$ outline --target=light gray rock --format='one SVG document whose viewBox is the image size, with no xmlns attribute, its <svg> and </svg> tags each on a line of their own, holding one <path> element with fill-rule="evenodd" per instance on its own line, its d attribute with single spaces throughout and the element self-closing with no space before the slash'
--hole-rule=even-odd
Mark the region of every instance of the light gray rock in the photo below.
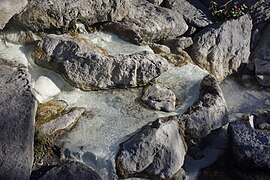
<svg viewBox="0 0 270 180">
<path fill-rule="evenodd" d="M 81 37 L 74 37 L 67 35 L 48 35 L 45 39 L 38 44 L 32 55 L 33 58 L 36 63 L 42 66 L 53 70 L 59 73 L 72 85 L 85 90 L 107 89 L 112 88 L 121 88 L 141 86 L 146 84 L 152 80 L 152 79 L 157 77 L 168 69 L 168 64 L 166 60 L 159 56 L 149 52 L 140 52 L 129 55 L 124 55 L 120 54 L 114 56 L 110 55 L 107 51 L 92 44 Z"/>
<path fill-rule="evenodd" d="M 41 128 L 41 132 L 47 135 L 51 135 L 59 131 L 71 129 L 76 123 L 84 112 L 85 112 L 85 108 L 72 108 L 69 112 L 57 118 L 43 124 L 42 124 Z"/>
<path fill-rule="evenodd" d="M 60 165 L 58 165 L 52 168 L 45 173 L 39 180 L 48 180 L 46 179 L 55 180 L 67 179 L 70 180 L 79 180 L 77 179 L 84 180 L 102 180 L 100 176 L 94 171 L 90 168 L 79 162 L 75 162 L 71 161 L 70 162 L 66 162 Z"/>
<path fill-rule="evenodd" d="M 224 22 L 223 24 L 217 24 L 209 26 L 194 36 L 193 40 L 193 44 L 190 49 L 189 53 L 193 60 L 202 68 L 207 70 L 215 76 L 220 83 L 223 80 L 229 75 L 236 71 L 242 62 L 247 62 L 250 54 L 250 43 L 252 24 L 250 17 L 248 15 L 244 15 L 237 19 Z"/>
<path fill-rule="evenodd" d="M 160 5 L 163 1 L 164 0 L 147 0 L 150 2 L 156 5 Z"/>
<path fill-rule="evenodd" d="M 34 122 L 36 107 L 36 102 L 33 95 L 32 95 L 29 82 L 30 82 L 30 76 L 28 72 L 24 69 L 14 68 L 2 65 L 0 67 L 0 105 L 0 115 L 1 119 L 0 124 L 1 129 L 0 134 L 1 139 L 0 140 L 0 179 L 29 179 L 31 173 L 31 169 L 33 161 L 33 153 L 34 131 Z"/>
<path fill-rule="evenodd" d="M 270 167 L 270 136 L 262 132 L 251 127 L 247 122 L 241 121 L 235 121 L 229 124 L 228 130 L 229 138 L 231 142 L 230 148 L 232 151 L 234 157 L 237 162 L 239 167 L 246 169 L 250 169 L 252 170 L 256 169 L 267 170 L 269 171 Z"/>
<path fill-rule="evenodd" d="M 189 47 L 193 44 L 193 41 L 191 37 L 179 37 L 181 38 L 170 39 L 163 41 L 162 40 L 162 44 L 163 44 L 169 47 L 173 53 L 177 53 L 179 52 L 178 48 L 182 49 L 181 50 L 185 49 Z"/>
<path fill-rule="evenodd" d="M 184 18 L 190 27 L 201 28 L 206 26 L 212 24 L 212 17 L 210 12 L 207 7 L 203 5 L 200 1 L 194 0 L 164 0 L 166 6 L 174 11 L 175 11 L 184 16 Z"/>
<path fill-rule="evenodd" d="M 120 149 L 117 157 L 116 158 L 116 166 L 119 178 L 136 177 L 142 177 L 162 179 L 169 179 L 174 177 L 180 170 L 184 162 L 184 158 L 186 151 L 185 144 L 182 137 L 179 132 L 180 128 L 177 121 L 175 121 L 175 117 L 170 118 L 160 118 L 153 122 L 145 126 L 137 133 L 128 140 L 120 145 Z"/>
<path fill-rule="evenodd" d="M 146 104 L 149 108 L 151 108 L 155 110 L 159 110 L 167 112 L 175 111 L 176 97 L 174 93 L 172 91 L 157 84 L 155 84 L 145 88 L 144 91 L 141 101 Z"/>
<path fill-rule="evenodd" d="M 31 0 L 25 11 L 19 14 L 15 19 L 16 22 L 25 27 L 33 31 L 54 30 L 59 29 L 66 30 L 70 26 L 75 25 L 74 21 L 79 21 L 84 23 L 87 25 L 91 25 L 98 22 L 117 21 L 121 20 L 126 14 L 130 6 L 129 1 L 125 0 L 114 0 L 110 1 L 106 0 L 93 1 L 83 0 L 68 0 L 64 1 L 52 0 L 45 0 L 41 1 L 37 0 Z"/>
<path fill-rule="evenodd" d="M 222 91 L 219 86 L 215 78 L 211 75 L 207 75 L 202 81 L 201 83 L 199 100 L 192 106 L 190 107 L 184 115 L 180 115 L 180 121 L 186 121 L 185 132 L 186 140 L 189 142 L 193 141 L 194 142 L 199 142 L 202 138 L 206 136 L 213 130 L 220 128 L 228 123 L 227 112 L 227 107 L 225 99 L 224 99 Z"/>
<path fill-rule="evenodd" d="M 16 14 L 20 13 L 24 8 L 27 4 L 28 3 L 27 0 L 1 0 L 0 3 L 0 29 L 3 29 L 10 19 Z"/>
<path fill-rule="evenodd" d="M 133 0 L 131 8 L 128 14 L 122 21 L 115 23 L 110 23 L 105 26 L 105 30 L 106 29 L 115 33 L 125 38 L 134 43 L 139 44 L 143 41 L 148 42 L 156 42 L 168 38 L 173 38 L 179 36 L 183 34 L 187 31 L 188 27 L 182 15 L 169 9 L 158 6 L 151 3 L 145 0 Z"/>
</svg>

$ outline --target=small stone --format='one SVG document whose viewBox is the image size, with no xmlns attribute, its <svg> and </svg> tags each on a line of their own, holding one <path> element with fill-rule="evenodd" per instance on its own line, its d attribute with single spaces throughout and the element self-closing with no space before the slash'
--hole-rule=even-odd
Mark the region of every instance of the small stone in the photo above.
<svg viewBox="0 0 270 180">
<path fill-rule="evenodd" d="M 155 84 L 151 86 L 145 88 L 144 93 L 141 99 L 143 103 L 145 103 L 148 107 L 153 109 L 155 110 L 159 110 L 168 112 L 175 111 L 175 107 L 176 97 L 174 93 L 172 91 L 157 84 Z"/>
<path fill-rule="evenodd" d="M 151 48 L 156 54 L 165 53 L 169 54 L 170 52 L 170 48 L 164 45 L 153 43 L 150 45 Z"/>
<path fill-rule="evenodd" d="M 169 47 L 173 53 L 177 53 L 179 51 L 178 49 L 184 50 L 185 49 L 189 47 L 193 44 L 193 41 L 191 37 L 179 37 L 181 38 L 170 39 L 162 41 L 162 45 L 163 44 Z"/>
<path fill-rule="evenodd" d="M 84 112 L 85 112 L 85 108 L 72 108 L 69 112 L 57 118 L 45 123 L 41 125 L 41 132 L 47 135 L 52 135 L 57 132 L 63 130 L 70 130 L 73 126 L 79 119 Z"/>
</svg>

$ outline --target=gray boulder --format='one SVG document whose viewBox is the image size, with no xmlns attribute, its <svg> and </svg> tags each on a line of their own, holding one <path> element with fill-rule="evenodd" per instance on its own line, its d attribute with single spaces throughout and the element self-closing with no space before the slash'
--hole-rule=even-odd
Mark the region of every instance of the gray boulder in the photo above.
<svg viewBox="0 0 270 180">
<path fill-rule="evenodd" d="M 79 37 L 74 37 L 67 35 L 48 35 L 45 39 L 38 44 L 32 55 L 33 58 L 36 63 L 42 66 L 53 70 L 59 73 L 73 86 L 86 90 L 91 90 L 115 88 L 121 88 L 141 86 L 146 84 L 152 80 L 152 79 L 157 77 L 168 69 L 168 65 L 167 61 L 159 56 L 149 52 L 140 52 L 129 55 L 120 54 L 115 56 L 110 55 L 107 51 L 92 44 Z"/>
<path fill-rule="evenodd" d="M 199 142 L 202 138 L 206 136 L 213 130 L 220 128 L 228 123 L 227 112 L 227 107 L 225 99 L 224 99 L 222 91 L 219 86 L 215 78 L 211 75 L 207 75 L 201 82 L 200 92 L 200 96 L 198 100 L 194 105 L 190 107 L 184 115 L 179 116 L 180 121 L 185 121 L 185 130 L 186 140 L 189 142 L 193 141 L 194 142 Z"/>
<path fill-rule="evenodd" d="M 212 24 L 212 16 L 210 12 L 207 7 L 203 5 L 200 1 L 194 0 L 164 0 L 166 7 L 171 9 L 176 12 L 177 12 L 185 17 L 184 18 L 190 27 L 201 28 L 209 25 Z"/>
<path fill-rule="evenodd" d="M 114 0 L 110 1 L 106 0 L 93 1 L 83 0 L 68 0 L 64 1 L 52 0 L 45 0 L 41 1 L 37 0 L 31 0 L 25 11 L 16 16 L 15 21 L 21 25 L 33 31 L 41 31 L 46 30 L 61 29 L 65 30 L 70 26 L 74 26 L 74 22 L 79 21 L 84 23 L 87 25 L 91 25 L 98 22 L 117 21 L 121 20 L 125 16 L 128 11 L 130 6 L 129 1 L 123 0 Z"/>
<path fill-rule="evenodd" d="M 60 180 L 64 179 L 73 180 L 79 180 L 77 179 L 84 180 L 102 180 L 100 176 L 94 171 L 90 168 L 81 163 L 77 162 L 70 161 L 54 167 L 47 171 L 39 180 L 48 180 L 46 179 L 55 180 Z"/>
<path fill-rule="evenodd" d="M 106 30 L 111 31 L 121 36 L 134 43 L 138 44 L 143 41 L 148 42 L 156 42 L 168 38 L 173 38 L 179 36 L 183 34 L 187 31 L 188 27 L 182 15 L 169 9 L 158 6 L 151 3 L 145 0 L 133 0 L 131 8 L 127 16 L 120 22 L 108 23 L 105 27 Z"/>
<path fill-rule="evenodd" d="M 28 3 L 27 0 L 1 0 L 0 3 L 0 29 L 3 29 L 10 19 L 16 14 L 20 13 L 24 8 L 27 4 Z"/>
<path fill-rule="evenodd" d="M 31 171 L 33 160 L 33 153 L 34 131 L 34 122 L 36 106 L 36 102 L 31 92 L 30 85 L 30 76 L 28 72 L 24 69 L 14 68 L 3 65 L 0 65 L 0 91 L 1 95 L 0 100 L 0 115 L 1 119 L 0 124 L 1 129 L 0 134 L 1 139 L 0 140 L 0 179 L 29 179 Z"/>
<path fill-rule="evenodd" d="M 128 140 L 120 145 L 120 149 L 118 154 L 116 158 L 116 166 L 119 178 L 138 177 L 162 179 L 169 179 L 174 177 L 180 179 L 179 173 L 184 162 L 184 158 L 186 151 L 185 144 L 183 138 L 179 132 L 179 125 L 174 116 L 170 118 L 161 118 L 145 126 L 137 133 Z"/>
<path fill-rule="evenodd" d="M 149 108 L 151 108 L 155 110 L 159 110 L 168 112 L 175 111 L 176 97 L 174 93 L 172 91 L 157 84 L 155 84 L 145 88 L 144 91 L 141 101 L 146 104 Z"/>
<path fill-rule="evenodd" d="M 230 148 L 232 151 L 234 157 L 237 162 L 239 167 L 247 169 L 250 169 L 255 170 L 253 169 L 269 170 L 270 168 L 270 136 L 266 134 L 259 130 L 257 130 L 251 127 L 247 122 L 241 121 L 235 121 L 229 124 L 228 130 L 229 138 L 231 142 L 230 144 Z"/>
<path fill-rule="evenodd" d="M 250 51 L 250 43 L 252 24 L 250 17 L 248 15 L 244 15 L 237 19 L 224 22 L 223 24 L 217 24 L 209 26 L 194 36 L 193 43 L 189 52 L 189 53 L 194 61 L 202 68 L 207 70 L 215 76 L 220 83 L 223 80 L 229 75 L 236 71 L 242 62 L 247 62 L 249 57 Z"/>
<path fill-rule="evenodd" d="M 268 26 L 266 27 L 259 43 L 253 52 L 252 59 L 255 65 L 255 73 L 258 81 L 261 85 L 266 86 L 270 86 L 270 58 L 269 53 L 270 55 L 270 49 L 269 45 L 270 45 L 269 41 L 270 39 L 269 35 L 270 29 L 270 25 L 266 25 Z"/>
</svg>

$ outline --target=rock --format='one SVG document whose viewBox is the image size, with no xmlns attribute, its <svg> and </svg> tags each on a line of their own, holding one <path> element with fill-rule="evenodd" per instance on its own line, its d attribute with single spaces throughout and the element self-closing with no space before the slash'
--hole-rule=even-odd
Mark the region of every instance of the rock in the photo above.
<svg viewBox="0 0 270 180">
<path fill-rule="evenodd" d="M 38 31 L 50 30 L 50 31 L 59 29 L 64 31 L 74 24 L 74 21 L 78 21 L 87 24 L 85 25 L 90 25 L 101 22 L 114 21 L 119 21 L 125 16 L 129 9 L 129 1 L 121 0 L 116 0 L 108 1 L 104 0 L 98 1 L 76 0 L 59 1 L 55 0 L 46 0 L 42 1 L 36 0 L 31 0 L 25 11 L 21 13 L 15 18 L 15 22 L 35 32 Z"/>
<path fill-rule="evenodd" d="M 253 128 L 247 123 L 243 121 L 235 121 L 231 123 L 230 122 L 228 129 L 229 138 L 231 142 L 230 148 L 232 151 L 234 157 L 239 167 L 252 170 L 257 169 L 265 170 L 269 170 L 270 168 L 270 136 L 260 131 Z"/>
<path fill-rule="evenodd" d="M 41 125 L 41 132 L 47 135 L 52 135 L 60 131 L 66 130 L 70 130 L 79 119 L 84 112 L 85 112 L 85 108 L 72 108 L 69 112 L 57 118 L 45 123 Z"/>
<path fill-rule="evenodd" d="M 202 80 L 200 90 L 200 96 L 198 100 L 195 104 L 190 107 L 184 115 L 180 115 L 180 120 L 186 122 L 185 131 L 186 140 L 189 142 L 193 141 L 194 143 L 199 142 L 202 138 L 206 136 L 213 130 L 220 128 L 228 123 L 227 112 L 227 107 L 225 99 L 224 99 L 222 91 L 219 86 L 217 81 L 212 75 L 208 75 Z"/>
<path fill-rule="evenodd" d="M 48 180 L 46 179 L 55 180 L 64 179 L 75 180 L 79 179 L 84 180 L 102 180 L 100 176 L 94 171 L 90 168 L 81 163 L 77 162 L 75 162 L 69 161 L 71 162 L 66 162 L 60 165 L 58 165 L 52 168 L 46 172 L 43 176 L 38 179 L 41 180 Z"/>
<path fill-rule="evenodd" d="M 198 65 L 202 68 L 207 70 L 215 76 L 220 83 L 223 80 L 229 75 L 236 71 L 242 62 L 247 62 L 249 57 L 250 51 L 250 42 L 252 23 L 250 18 L 247 14 L 237 19 L 224 22 L 224 23 L 219 25 L 217 24 L 209 26 L 194 36 L 193 41 L 194 42 L 189 51 L 190 55 L 197 65 Z"/>
<path fill-rule="evenodd" d="M 50 100 L 52 101 L 47 101 L 49 102 L 39 104 L 37 109 L 36 116 L 36 124 L 39 125 L 44 123 L 42 122 L 46 122 L 48 121 L 56 118 L 61 115 L 64 110 L 65 110 L 68 105 L 65 101 L 59 100 Z"/>
<path fill-rule="evenodd" d="M 180 51 L 176 49 L 180 48 L 182 50 L 187 48 L 191 46 L 193 43 L 193 41 L 191 37 L 179 37 L 181 38 L 170 39 L 163 41 L 162 40 L 162 44 L 163 44 L 169 47 L 173 53 L 179 54 L 177 53 Z"/>
<path fill-rule="evenodd" d="M 266 27 L 259 43 L 253 52 L 252 59 L 255 65 L 255 71 L 256 77 L 259 83 L 264 86 L 270 86 L 270 69 L 269 71 L 270 64 L 269 51 L 270 53 L 269 42 L 270 39 L 269 36 L 270 25 L 266 25 L 268 26 Z"/>
<path fill-rule="evenodd" d="M 10 19 L 16 14 L 20 13 L 24 8 L 27 4 L 28 3 L 27 0 L 1 0 L 0 3 L 0 29 L 3 29 Z"/>
<path fill-rule="evenodd" d="M 147 42 L 157 42 L 163 39 L 169 38 L 173 38 L 179 36 L 183 34 L 187 31 L 188 27 L 186 23 L 183 18 L 183 16 L 169 9 L 154 5 L 144 0 L 133 0 L 131 8 L 128 14 L 122 21 L 118 22 L 108 23 L 105 27 L 106 30 L 113 32 L 119 35 L 136 44 L 139 44 L 144 41 Z"/>
<path fill-rule="evenodd" d="M 184 16 L 184 18 L 190 27 L 201 28 L 209 25 L 212 24 L 212 16 L 210 12 L 207 7 L 203 5 L 200 1 L 192 0 L 164 0 L 166 7 L 171 9 L 174 11 L 175 11 Z"/>
<path fill-rule="evenodd" d="M 48 35 L 45 39 L 38 44 L 33 53 L 32 56 L 35 62 L 41 66 L 55 71 L 59 73 L 73 86 L 86 90 L 91 90 L 115 88 L 121 88 L 141 86 L 146 84 L 168 69 L 168 65 L 165 59 L 159 56 L 149 52 L 140 52 L 129 55 L 124 55 L 120 54 L 112 57 L 106 50 L 97 47 L 84 39 L 80 37 L 74 37 L 67 35 Z"/>
<path fill-rule="evenodd" d="M 175 107 L 176 97 L 174 93 L 172 91 L 157 84 L 155 84 L 151 86 L 145 88 L 141 101 L 146 104 L 149 108 L 151 108 L 155 110 L 159 110 L 167 112 L 175 111 Z"/>
<path fill-rule="evenodd" d="M 179 133 L 179 126 L 177 121 L 175 121 L 175 118 L 161 118 L 145 126 L 137 133 L 128 140 L 120 145 L 120 149 L 118 154 L 116 158 L 116 166 L 119 178 L 137 177 L 141 177 L 163 179 L 169 179 L 174 177 L 181 168 L 184 162 L 184 158 L 186 151 L 185 144 L 182 137 Z"/>
<path fill-rule="evenodd" d="M 164 0 L 148 0 L 149 2 L 155 4 L 156 5 L 160 5 L 163 1 Z"/>
<path fill-rule="evenodd" d="M 179 50 L 178 48 L 179 52 L 178 50 L 177 54 L 169 53 L 171 54 L 163 53 L 159 54 L 166 59 L 167 59 L 167 61 L 175 66 L 179 66 L 180 67 L 185 65 L 189 63 L 193 63 L 192 59 L 191 58 L 188 53 L 183 50 Z"/>
<path fill-rule="evenodd" d="M 4 65 L 0 65 L 0 95 L 1 93 L 0 102 L 0 115 L 1 119 L 0 124 L 1 129 L 0 134 L 1 139 L 0 140 L 0 165 L 0 179 L 29 179 L 31 171 L 33 160 L 33 153 L 34 131 L 34 120 L 36 108 L 36 102 L 33 95 L 32 95 L 29 82 L 30 82 L 30 76 L 28 72 L 24 69 L 16 68 L 9 67 Z"/>
<path fill-rule="evenodd" d="M 153 43 L 151 44 L 150 45 L 151 49 L 157 54 L 164 53 L 170 54 L 171 50 L 170 52 L 170 48 L 164 45 Z"/>
</svg>

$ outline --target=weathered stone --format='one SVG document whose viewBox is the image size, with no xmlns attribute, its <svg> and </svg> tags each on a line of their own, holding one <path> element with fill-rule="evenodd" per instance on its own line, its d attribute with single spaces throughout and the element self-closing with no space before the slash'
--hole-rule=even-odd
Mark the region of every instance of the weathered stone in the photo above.
<svg viewBox="0 0 270 180">
<path fill-rule="evenodd" d="M 156 5 L 160 5 L 163 1 L 164 0 L 147 0 L 150 2 Z"/>
<path fill-rule="evenodd" d="M 154 5 L 144 0 L 143 1 L 139 0 L 132 0 L 132 6 L 127 16 L 122 21 L 114 23 L 110 23 L 105 26 L 105 30 L 106 29 L 115 33 L 125 38 L 134 43 L 139 44 L 143 41 L 149 42 L 156 42 L 163 39 L 169 38 L 173 38 L 179 36 L 183 34 L 187 31 L 188 27 L 186 23 L 183 18 L 183 16 L 169 9 Z"/>
<path fill-rule="evenodd" d="M 98 1 L 76 0 L 59 1 L 55 0 L 46 0 L 42 1 L 36 0 L 31 0 L 25 11 L 19 14 L 15 19 L 16 22 L 20 24 L 33 31 L 37 31 L 52 30 L 60 29 L 64 30 L 71 26 L 77 24 L 73 22 L 79 21 L 89 25 L 100 22 L 114 21 L 118 21 L 122 19 L 126 14 L 130 6 L 129 1 L 123 0 L 115 0 L 111 1 L 103 0 Z"/>
<path fill-rule="evenodd" d="M 121 54 L 113 56 L 109 54 L 106 50 L 99 48 L 93 44 L 92 44 L 81 37 L 74 37 L 67 35 L 48 35 L 45 39 L 38 44 L 32 55 L 33 58 L 36 63 L 42 66 L 53 70 L 59 73 L 72 85 L 85 90 L 116 88 L 118 87 L 123 88 L 141 86 L 146 84 L 153 79 L 157 77 L 168 69 L 168 65 L 166 60 L 159 56 L 149 52 L 140 52 L 129 55 L 123 55 Z"/>
<path fill-rule="evenodd" d="M 66 109 L 67 105 L 68 104 L 64 101 L 60 100 L 50 100 L 52 101 L 47 101 L 49 102 L 39 104 L 37 109 L 36 116 L 36 124 L 38 125 L 43 124 L 43 123 L 53 119 L 56 118 L 61 115 L 62 112 Z"/>
<path fill-rule="evenodd" d="M 0 68 L 0 95 L 1 93 L 0 102 L 0 118 L 1 116 L 0 125 L 1 129 L 0 134 L 1 139 L 0 140 L 0 179 L 29 179 L 31 171 L 33 160 L 33 152 L 34 130 L 34 120 L 36 108 L 36 102 L 31 92 L 30 87 L 30 75 L 25 69 L 13 68 L 7 66 L 1 65 Z"/>
<path fill-rule="evenodd" d="M 198 101 L 194 105 L 190 107 L 184 115 L 180 116 L 180 120 L 186 121 L 185 133 L 188 141 L 198 142 L 207 135 L 213 130 L 220 128 L 228 123 L 227 112 L 227 107 L 225 99 L 224 99 L 222 91 L 219 86 L 217 81 L 212 75 L 208 75 L 202 80 L 200 90 L 200 96 Z"/>
<path fill-rule="evenodd" d="M 143 95 L 141 99 L 143 103 L 145 103 L 148 107 L 153 109 L 155 110 L 159 110 L 168 112 L 175 111 L 175 107 L 176 97 L 174 93 L 172 91 L 157 84 L 155 84 L 145 88 L 144 91 Z"/>
<path fill-rule="evenodd" d="M 262 132 L 251 127 L 247 122 L 241 121 L 235 121 L 231 123 L 230 124 L 228 130 L 229 138 L 231 142 L 231 143 L 230 147 L 233 153 L 235 159 L 238 164 L 239 167 L 247 169 L 256 169 L 269 170 L 270 168 L 270 135 L 268 135 Z"/>
<path fill-rule="evenodd" d="M 178 50 L 177 54 L 170 53 L 170 54 L 165 53 L 161 53 L 160 55 L 165 58 L 166 58 L 168 62 L 176 66 L 179 66 L 180 67 L 185 65 L 189 63 L 193 63 L 193 62 L 191 58 L 188 53 L 183 50 L 178 49 Z"/>
<path fill-rule="evenodd" d="M 193 43 L 193 41 L 191 37 L 179 37 L 181 38 L 170 39 L 163 41 L 162 40 L 162 44 L 166 45 L 167 46 L 171 49 L 172 52 L 177 54 L 179 52 L 178 48 L 182 49 L 182 50 L 187 48 L 191 46 Z"/>
<path fill-rule="evenodd" d="M 102 180 L 100 176 L 94 171 L 90 168 L 81 163 L 69 161 L 62 164 L 54 167 L 47 171 L 39 180 L 48 180 L 46 179 L 55 180 L 63 179 L 76 180 L 80 179 L 83 180 Z"/>
<path fill-rule="evenodd" d="M 184 162 L 184 158 L 186 151 L 185 144 L 182 137 L 179 132 L 180 131 L 178 123 L 173 116 L 172 118 L 161 118 L 145 126 L 136 134 L 128 140 L 120 145 L 120 149 L 117 157 L 116 158 L 116 166 L 118 174 L 120 178 L 135 177 L 144 177 L 151 178 L 164 179 L 173 178 L 181 168 Z"/>
<path fill-rule="evenodd" d="M 210 12 L 207 7 L 203 5 L 200 1 L 194 0 L 164 0 L 165 2 L 166 7 L 167 7 L 175 11 L 184 16 L 184 18 L 190 27 L 201 28 L 206 26 L 210 24 L 212 24 L 212 17 Z"/>
<path fill-rule="evenodd" d="M 197 34 L 195 36 L 193 40 L 194 43 L 191 47 L 189 53 L 194 61 L 202 68 L 207 70 L 215 76 L 220 83 L 223 80 L 229 75 L 236 71 L 242 62 L 247 62 L 249 57 L 250 51 L 250 43 L 252 23 L 250 18 L 247 14 L 237 19 L 224 22 L 224 23 L 219 25 L 217 24 L 209 26 Z"/>
<path fill-rule="evenodd" d="M 0 29 L 3 29 L 10 19 L 16 14 L 21 12 L 27 4 L 28 3 L 27 0 L 1 0 L 0 3 Z"/>
<path fill-rule="evenodd" d="M 150 44 L 151 49 L 157 54 L 164 53 L 170 54 L 169 53 L 171 52 L 169 47 L 168 47 L 164 45 L 154 43 Z"/>
<path fill-rule="evenodd" d="M 56 133 L 57 132 L 65 130 L 69 130 L 74 126 L 81 116 L 85 111 L 85 108 L 72 108 L 69 112 L 57 118 L 45 123 L 41 125 L 41 132 L 47 135 L 52 135 Z"/>
</svg>

